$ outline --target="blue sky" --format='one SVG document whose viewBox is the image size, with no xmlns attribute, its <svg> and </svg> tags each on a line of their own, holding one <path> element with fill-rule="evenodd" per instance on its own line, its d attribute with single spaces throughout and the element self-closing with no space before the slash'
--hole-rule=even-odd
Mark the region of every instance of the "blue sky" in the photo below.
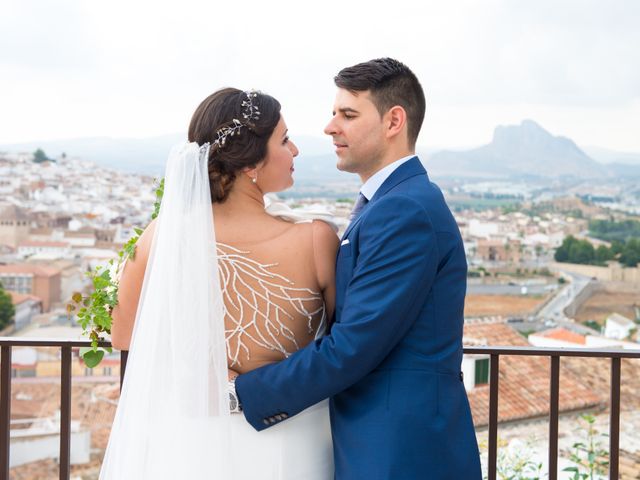
<svg viewBox="0 0 640 480">
<path fill-rule="evenodd" d="M 463 1 L 327 1 L 311 3 L 287 1 L 167 2 L 157 1 L 3 0 L 0 9 L 0 143 L 92 136 L 141 137 L 184 131 L 197 104 L 215 89 L 225 86 L 260 89 L 277 97 L 294 138 L 296 134 L 320 136 L 330 114 L 335 88 L 331 79 L 340 68 L 375 57 L 393 56 L 407 63 L 420 78 L 428 98 L 427 118 L 418 144 L 425 147 L 462 148 L 489 142 L 495 125 L 516 123 L 530 117 L 555 134 L 569 136 L 581 145 L 596 145 L 616 150 L 640 152 L 640 3 L 634 0 L 584 1 L 573 0 L 524 2 L 501 0 Z"/>
</svg>

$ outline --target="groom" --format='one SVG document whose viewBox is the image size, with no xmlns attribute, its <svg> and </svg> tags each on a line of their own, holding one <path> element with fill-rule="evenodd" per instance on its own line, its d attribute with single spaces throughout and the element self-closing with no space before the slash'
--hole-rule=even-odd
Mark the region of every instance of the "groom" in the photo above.
<svg viewBox="0 0 640 480">
<path fill-rule="evenodd" d="M 359 174 L 363 183 L 353 218 L 343 237 L 336 263 L 336 316 L 330 334 L 292 355 L 289 359 L 238 376 L 235 387 L 247 421 L 258 430 L 265 429 L 330 396 L 330 407 L 337 480 L 373 479 L 406 480 L 430 479 L 475 480 L 481 478 L 479 455 L 471 414 L 461 374 L 463 317 L 467 265 L 461 235 L 438 187 L 432 183 L 414 151 L 425 112 L 424 92 L 415 75 L 403 63 L 385 57 L 345 68 L 334 78 L 338 88 L 333 117 L 324 131 L 333 137 L 340 170 Z"/>
</svg>

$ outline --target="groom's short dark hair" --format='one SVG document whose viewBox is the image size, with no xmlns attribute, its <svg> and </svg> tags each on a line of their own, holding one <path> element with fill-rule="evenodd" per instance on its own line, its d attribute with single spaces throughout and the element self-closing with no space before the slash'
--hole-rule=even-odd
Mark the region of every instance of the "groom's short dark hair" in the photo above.
<svg viewBox="0 0 640 480">
<path fill-rule="evenodd" d="M 411 147 L 414 147 L 423 122 L 426 108 L 425 96 L 422 87 L 414 73 L 405 65 L 399 61 L 391 58 L 380 58 L 342 69 L 334 79 L 336 85 L 353 93 L 369 91 L 373 102 L 381 116 L 394 106 L 398 105 L 404 108 L 407 113 L 408 135 L 408 141 Z"/>
</svg>

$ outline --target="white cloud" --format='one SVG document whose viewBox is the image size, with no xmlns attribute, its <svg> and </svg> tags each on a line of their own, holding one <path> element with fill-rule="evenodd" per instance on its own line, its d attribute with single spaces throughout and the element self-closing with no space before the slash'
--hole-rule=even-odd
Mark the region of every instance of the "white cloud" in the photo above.
<svg viewBox="0 0 640 480">
<path fill-rule="evenodd" d="M 332 78 L 340 68 L 375 57 L 391 55 L 407 63 L 420 78 L 427 93 L 429 110 L 421 143 L 455 147 L 489 140 L 493 126 L 532 118 L 556 133 L 568 134 L 577 141 L 621 149 L 640 150 L 640 138 L 633 129 L 639 123 L 640 67 L 635 50 L 640 43 L 638 24 L 640 5 L 633 0 L 606 2 L 541 0 L 532 5 L 504 0 L 437 2 L 327 0 L 312 5 L 289 1 L 202 2 L 187 0 L 182 2 L 140 1 L 85 2 L 80 0 L 4 0 L 0 16 L 0 66 L 4 76 L 0 93 L 0 143 L 97 135 L 122 136 L 147 136 L 185 130 L 194 109 L 203 98 L 222 85 L 261 89 L 279 98 L 292 133 L 320 134 L 330 114 L 334 91 Z"/>
</svg>

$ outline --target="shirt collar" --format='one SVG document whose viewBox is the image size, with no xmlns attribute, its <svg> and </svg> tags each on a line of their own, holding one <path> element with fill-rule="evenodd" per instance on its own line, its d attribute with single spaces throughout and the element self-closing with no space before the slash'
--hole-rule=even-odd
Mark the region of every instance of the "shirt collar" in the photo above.
<svg viewBox="0 0 640 480">
<path fill-rule="evenodd" d="M 414 153 L 391 163 L 378 171 L 367 180 L 361 187 L 360 191 L 368 201 L 371 200 L 377 191 L 384 182 L 399 166 L 416 156 Z"/>
</svg>

